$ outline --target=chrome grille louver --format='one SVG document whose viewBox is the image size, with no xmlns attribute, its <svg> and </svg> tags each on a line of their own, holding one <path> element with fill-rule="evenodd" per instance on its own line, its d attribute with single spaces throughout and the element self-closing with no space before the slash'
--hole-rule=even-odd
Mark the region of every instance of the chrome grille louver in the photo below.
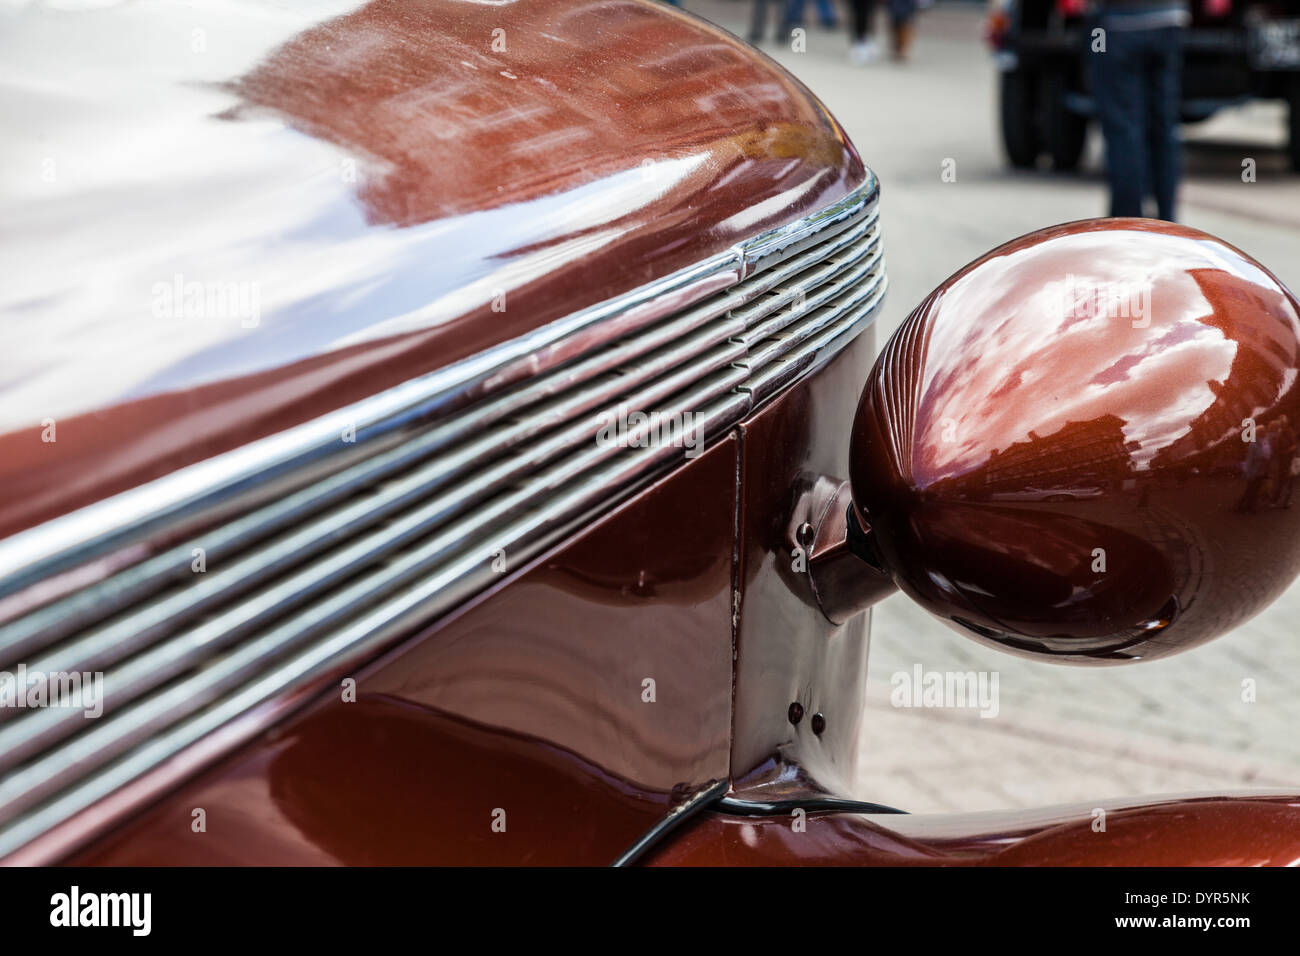
<svg viewBox="0 0 1300 956">
<path fill-rule="evenodd" d="M 598 428 L 618 406 L 670 415 L 694 412 L 711 441 L 785 386 L 827 360 L 869 322 L 886 290 L 873 180 L 838 204 L 673 276 L 451 367 L 0 542 L 0 672 L 104 672 L 104 716 L 89 722 L 74 708 L 0 709 L 0 857 L 272 697 L 314 688 L 500 579 L 492 565 L 502 555 L 511 571 L 681 460 L 681 447 L 611 447 L 594 441 Z M 191 570 L 195 549 L 202 549 L 207 571 Z"/>
</svg>

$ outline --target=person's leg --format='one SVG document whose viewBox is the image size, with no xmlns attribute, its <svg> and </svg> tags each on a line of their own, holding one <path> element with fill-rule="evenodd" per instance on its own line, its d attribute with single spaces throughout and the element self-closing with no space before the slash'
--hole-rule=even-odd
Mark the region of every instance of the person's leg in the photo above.
<svg viewBox="0 0 1300 956">
<path fill-rule="evenodd" d="M 889 0 L 893 53 L 894 59 L 901 60 L 906 58 L 911 43 L 912 23 L 916 9 L 915 0 Z"/>
<path fill-rule="evenodd" d="M 838 26 L 838 17 L 831 0 L 817 0 L 817 7 L 819 19 L 823 27 L 832 28 Z"/>
<path fill-rule="evenodd" d="M 862 14 L 863 32 L 861 38 L 869 42 L 874 41 L 874 24 L 877 2 L 877 0 L 862 0 L 861 4 Z"/>
<path fill-rule="evenodd" d="M 766 16 L 769 0 L 753 0 L 749 37 L 750 42 L 755 44 L 761 42 L 765 35 L 767 26 L 766 21 Z"/>
<path fill-rule="evenodd" d="M 1253 513 L 1257 511 L 1258 499 L 1266 477 L 1262 475 L 1255 478 L 1251 479 L 1247 486 L 1245 510 L 1249 513 Z"/>
<path fill-rule="evenodd" d="M 1150 168 L 1150 182 L 1156 199 L 1159 219 L 1174 221 L 1176 196 L 1181 164 L 1181 145 L 1179 139 L 1179 125 L 1181 106 L 1182 28 L 1168 27 L 1150 32 L 1148 67 L 1148 149 Z"/>
<path fill-rule="evenodd" d="M 1264 483 L 1264 479 L 1259 479 L 1245 479 L 1245 489 L 1242 496 L 1236 504 L 1236 510 L 1241 511 L 1250 512 L 1255 511 L 1255 505 L 1256 499 L 1260 493 L 1260 485 Z"/>
<path fill-rule="evenodd" d="M 1140 45 L 1134 42 L 1134 36 L 1126 31 L 1107 29 L 1105 52 L 1094 52 L 1090 47 L 1085 55 L 1098 116 L 1105 141 L 1107 174 L 1110 190 L 1110 216 L 1141 216 L 1147 167 L 1145 127 L 1146 109 Z M 1104 16 L 1099 23 L 1105 30 L 1107 22 Z"/>
<path fill-rule="evenodd" d="M 866 36 L 865 0 L 849 0 L 850 38 L 853 43 L 861 42 Z"/>
<path fill-rule="evenodd" d="M 852 38 L 851 57 L 854 62 L 860 64 L 869 63 L 876 59 L 877 53 L 873 36 L 873 20 L 875 5 L 874 0 L 850 0 Z"/>
<path fill-rule="evenodd" d="M 804 21 L 805 5 L 806 0 L 786 0 L 784 11 L 783 34 L 787 37 L 793 28 L 802 26 Z"/>
</svg>

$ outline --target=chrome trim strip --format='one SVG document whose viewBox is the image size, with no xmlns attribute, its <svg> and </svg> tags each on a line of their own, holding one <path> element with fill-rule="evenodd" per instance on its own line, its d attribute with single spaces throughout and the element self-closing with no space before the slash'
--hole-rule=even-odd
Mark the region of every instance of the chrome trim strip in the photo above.
<svg viewBox="0 0 1300 956">
<path fill-rule="evenodd" d="M 323 666 L 346 667 L 364 661 L 414 622 L 429 619 L 491 583 L 490 563 L 498 540 L 525 542 L 515 558 L 521 564 L 557 542 L 586 505 L 598 504 L 611 488 L 654 473 L 652 466 L 677 454 L 679 449 L 650 447 L 602 468 L 590 482 L 550 500 L 546 506 L 516 519 L 487 545 L 480 545 L 367 613 L 364 617 L 247 683 L 257 666 L 291 643 L 297 631 L 290 626 L 278 628 L 161 694 L 145 700 L 23 768 L 0 784 L 0 809 L 24 809 L 55 791 L 63 780 L 79 777 L 117 756 L 121 758 L 0 830 L 0 859 L 68 817 L 133 780 L 217 728 L 268 699 L 310 683 Z M 742 394 L 731 393 L 714 400 L 702 413 L 716 430 L 728 427 L 747 404 Z M 150 730 L 197 699 L 209 706 L 188 721 L 177 724 L 150 739 Z M 338 610 L 314 614 L 302 625 L 314 629 L 337 621 Z M 243 686 L 233 697 L 220 697 L 221 690 Z M 553 487 L 566 483 L 558 476 L 550 481 Z"/>
<path fill-rule="evenodd" d="M 659 375 L 693 357 L 697 363 L 691 381 L 709 368 L 740 358 L 744 348 L 733 345 L 722 354 L 707 356 L 705 349 L 744 330 L 737 322 L 723 317 L 684 337 L 694 317 L 689 315 L 668 325 L 678 341 L 648 355 L 637 355 L 647 337 L 653 346 L 663 335 L 643 336 L 613 350 L 627 372 L 613 372 L 575 396 L 554 398 L 540 407 L 529 406 L 527 419 L 505 420 L 515 403 L 508 395 L 450 421 L 374 459 L 363 461 L 322 483 L 323 491 L 312 485 L 285 500 L 259 509 L 256 517 L 272 530 L 288 526 L 313 503 L 318 507 L 373 485 L 432 449 L 440 449 L 474 429 L 477 437 L 422 466 L 389 486 L 381 500 L 369 499 L 344 504 L 328 514 L 296 529 L 278 547 L 281 563 L 294 562 L 379 519 L 452 477 L 522 444 L 539 429 L 570 422 L 566 435 L 579 431 L 596 416 L 592 409 L 628 390 L 628 382 Z M 119 578 L 138 595 L 144 573 L 131 568 L 86 589 L 86 599 L 76 594 L 0 628 L 0 663 L 30 649 L 35 641 L 48 642 L 49 628 L 70 629 L 60 616 L 83 608 L 102 610 Z M 226 592 L 231 580 L 248 580 L 253 573 L 275 570 L 271 564 L 247 569 L 238 564 L 205 576 L 185 593 L 191 596 L 177 604 L 174 613 L 193 616 Z M 214 532 L 205 532 L 144 563 L 151 572 L 160 567 L 178 570 L 177 578 L 193 577 L 188 568 L 193 547 L 203 546 L 212 557 L 209 538 Z M 114 628 L 115 636 L 103 639 L 129 650 L 127 642 L 147 642 L 146 629 L 162 621 L 127 620 Z M 253 534 L 247 517 L 215 531 L 220 553 L 234 552 L 227 539 L 243 544 Z M 515 477 L 526 461 L 518 460 L 515 468 L 498 472 L 502 481 Z M 631 397 L 648 403 L 662 397 L 662 389 Z M 550 391 L 549 383 L 541 382 L 537 391 Z M 39 669 L 85 669 L 48 666 Z M 502 423 L 483 431 L 493 421 Z"/>
<path fill-rule="evenodd" d="M 537 462 L 544 462 L 595 434 L 600 422 L 587 417 L 544 439 L 519 455 L 504 458 L 485 473 L 472 474 L 473 484 L 453 485 L 420 506 L 316 561 L 208 618 L 194 628 L 154 645 L 120 669 L 105 674 L 107 708 L 132 697 L 210 656 L 212 651 L 234 642 L 270 616 L 283 614 L 336 586 L 378 560 L 387 558 L 424 534 L 437 532 L 418 552 L 435 558 L 470 546 L 538 494 L 538 483 L 548 481 L 547 470 L 502 498 L 481 502 L 490 489 L 510 486 Z M 139 633 L 155 634 L 161 629 L 154 606 L 146 606 L 141 612 L 88 635 L 27 666 L 33 671 L 87 672 L 109 668 L 140 647 Z M 0 768 L 9 767 L 80 724 L 80 711 L 63 708 L 30 710 L 0 725 Z M 699 404 L 709 397 L 730 390 L 744 378 L 744 370 L 727 362 L 741 354 L 740 346 L 726 342 L 706 358 L 719 371 L 700 382 L 693 367 L 629 396 L 630 407 L 648 408 L 691 382 L 696 384 L 690 396 Z M 302 547 L 299 540 L 311 531 L 335 541 L 349 528 L 334 529 L 335 515 L 327 513 L 304 531 L 292 533 L 270 559 L 256 551 L 228 573 L 265 580 L 276 561 Z M 330 591 L 323 604 L 352 608 L 363 602 L 368 590 L 390 587 L 403 564 L 390 562 L 361 582 Z M 406 503 L 427 472 L 424 468 L 399 482 L 400 497 L 384 489 L 356 504 L 393 512 L 392 501 Z M 578 456 L 569 458 L 575 469 L 561 478 L 567 482 L 610 455 L 592 441 Z M 0 781 L 0 818 L 6 809 L 6 781 Z M 182 609 L 193 588 L 174 594 Z M 461 515 L 445 530 L 436 530 L 451 515 Z M 204 574 L 200 587 L 217 579 Z M 465 516 L 464 509 L 472 503 L 477 509 Z M 428 566 L 421 564 L 410 573 L 424 572 Z"/>
<path fill-rule="evenodd" d="M 909 812 L 884 805 L 823 795 L 812 795 L 772 801 L 758 801 L 723 795 L 713 806 L 719 812 L 742 816 L 788 816 L 796 809 L 802 808 L 808 812 L 875 814 L 905 814 Z"/>
<path fill-rule="evenodd" d="M 879 184 L 873 172 L 867 169 L 867 179 L 854 192 L 837 203 L 794 222 L 760 235 L 742 244 L 740 248 L 745 265 L 743 279 L 807 247 L 816 241 L 818 234 L 824 236 L 841 227 L 878 198 Z"/>
<path fill-rule="evenodd" d="M 286 471 L 306 466 L 335 445 L 344 429 L 354 427 L 358 446 L 442 409 L 547 370 L 644 327 L 680 308 L 684 298 L 693 302 L 717 288 L 726 288 L 802 249 L 817 230 L 843 224 L 876 197 L 879 185 L 871 173 L 852 194 L 809 218 L 775 229 L 689 268 L 559 320 L 519 338 L 316 419 L 191 466 L 0 541 L 0 598 L 139 537 L 181 516 L 210 511 L 251 482 L 264 482 Z"/>
<path fill-rule="evenodd" d="M 105 671 L 106 715 L 89 729 L 75 708 L 47 708 L 0 715 L 0 858 L 262 702 L 314 686 L 328 670 L 351 666 L 500 580 L 489 568 L 496 550 L 507 547 L 516 568 L 669 470 L 679 447 L 608 447 L 594 440 L 601 422 L 616 407 L 700 415 L 710 442 L 791 383 L 828 360 L 871 320 L 887 287 L 878 233 L 874 178 L 857 191 L 826 210 L 737 246 L 721 256 L 458 364 L 0 542 L 0 597 L 129 547 L 139 548 L 164 526 L 173 544 L 16 619 L 0 623 L 0 668 L 35 653 L 31 671 Z M 190 552 L 204 546 L 215 567 L 200 577 L 189 572 Z M 356 427 L 357 445 L 335 448 L 347 426 Z M 196 531 L 203 516 L 222 522 Z"/>
</svg>

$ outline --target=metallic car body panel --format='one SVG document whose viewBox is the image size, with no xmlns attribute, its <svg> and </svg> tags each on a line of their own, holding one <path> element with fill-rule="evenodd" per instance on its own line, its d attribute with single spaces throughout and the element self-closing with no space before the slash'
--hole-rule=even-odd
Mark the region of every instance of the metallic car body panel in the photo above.
<svg viewBox="0 0 1300 956">
<path fill-rule="evenodd" d="M 462 408 L 439 400 L 440 372 L 320 419 L 0 541 L 0 564 L 21 568 L 17 577 L 0 575 L 0 595 L 40 603 L 40 610 L 0 624 L 0 665 L 27 657 L 29 673 L 104 671 L 107 718 L 88 726 L 74 710 L 48 707 L 0 721 L 0 857 L 13 852 L 71 815 L 106 797 L 272 698 L 310 693 L 329 670 L 354 667 L 498 581 L 498 559 L 525 563 L 659 475 L 692 458 L 753 408 L 830 361 L 873 320 L 885 290 L 873 179 L 845 200 L 735 247 L 743 280 L 695 306 L 638 330 L 623 299 L 604 304 L 588 334 L 591 354 Z M 687 447 L 601 438 L 604 421 L 643 407 L 690 424 Z M 88 535 L 83 547 L 48 555 L 66 573 L 50 578 L 28 548 L 62 532 Z M 118 561 L 127 567 L 47 605 L 51 585 Z M 274 493 L 304 470 L 308 485 L 247 514 L 248 495 Z M 141 562 L 140 550 L 189 533 L 184 522 L 196 522 L 196 534 Z M 208 554 L 212 573 L 194 574 L 191 550 Z M 229 523 L 202 527 L 204 511 L 229 511 Z M 340 442 L 338 425 L 356 421 L 358 442 Z M 171 504 L 179 519 L 163 507 L 164 489 L 186 493 Z M 349 467 L 319 475 L 337 458 Z"/>
<path fill-rule="evenodd" d="M 94 864 L 208 862 L 608 862 L 686 795 L 716 780 L 744 777 L 746 790 L 761 782 L 763 794 L 842 786 L 851 778 L 865 669 L 868 620 L 837 629 L 800 601 L 784 580 L 780 518 L 809 475 L 819 469 L 844 470 L 857 389 L 875 352 L 870 325 L 817 373 L 771 399 L 727 441 L 677 471 L 513 581 L 439 628 L 429 629 L 358 680 L 363 707 L 321 701 L 169 793 L 160 803 L 67 859 Z M 477 824 L 465 829 L 466 801 L 502 791 L 511 766 L 541 759 L 535 780 L 584 802 L 583 827 L 555 847 L 536 816 L 511 839 L 479 847 Z M 364 728 L 370 717 L 405 742 L 392 753 L 448 753 L 438 765 L 458 795 L 438 795 L 418 759 L 408 770 L 379 769 L 341 782 L 346 798 L 332 804 L 320 782 L 333 772 L 324 738 L 383 739 L 384 731 Z M 239 820 L 240 832 L 227 847 L 191 839 L 189 812 L 202 805 L 211 819 Z M 832 728 L 821 738 L 785 722 L 792 694 L 829 713 Z M 394 820 L 394 828 L 366 828 L 364 845 L 349 834 L 360 803 L 369 818 Z M 23 852 L 21 860 L 74 842 L 65 830 Z M 416 824 L 397 790 L 416 790 L 429 817 Z M 275 802 L 275 793 L 315 791 L 318 798 L 286 809 Z M 740 639 L 735 716 L 732 710 L 733 615 Z M 746 571 L 733 589 L 733 548 L 742 539 Z M 652 704 L 640 699 L 643 677 L 654 677 L 659 700 Z M 97 809 L 82 816 L 83 836 L 105 823 Z M 539 799 L 532 813 L 559 813 L 556 805 Z M 278 759 L 285 739 L 302 759 Z M 488 836 L 492 806 L 477 808 Z M 479 742 L 477 750 L 460 743 L 467 734 Z M 372 789 L 365 778 L 392 781 Z M 737 487 L 747 498 L 737 511 Z"/>
<path fill-rule="evenodd" d="M 823 369 L 776 398 L 738 428 L 738 437 L 681 469 L 443 627 L 425 632 L 357 680 L 365 707 L 322 701 L 180 786 L 160 803 L 67 859 L 89 864 L 400 862 L 607 863 L 684 796 L 716 779 L 734 779 L 737 791 L 755 800 L 852 788 L 870 622 L 865 614 L 837 628 L 788 586 L 783 520 L 811 474 L 844 471 L 857 390 L 874 356 L 874 329 L 869 327 Z M 515 838 L 480 846 L 490 821 L 489 793 L 523 794 L 498 780 L 524 780 L 508 768 L 543 760 L 535 784 L 565 792 L 585 822 L 555 845 L 539 815 L 554 814 L 571 826 L 558 804 L 540 799 Z M 434 787 L 417 755 L 407 770 L 380 769 L 339 779 L 345 796 L 335 804 L 325 794 L 325 781 L 340 777 L 324 739 L 343 732 L 345 744 L 383 732 L 363 726 L 371 715 L 404 741 L 392 754 L 450 754 L 438 764 L 447 794 Z M 189 813 L 197 805 L 241 828 L 226 847 L 191 835 Z M 369 818 L 395 822 L 364 827 L 364 846 L 351 833 L 360 806 Z M 317 798 L 284 808 L 274 794 L 314 790 Z M 808 718 L 791 727 L 786 714 L 793 699 L 806 703 Z M 421 794 L 419 822 L 398 791 L 406 786 Z M 653 705 L 640 700 L 643 677 L 654 677 L 659 698 Z M 734 716 L 731 711 L 733 599 L 737 631 Z M 745 499 L 736 515 L 742 532 L 730 538 L 737 483 Z M 733 541 L 738 541 L 743 571 L 731 586 Z M 811 732 L 814 711 L 828 717 L 823 735 Z M 285 739 L 302 759 L 279 760 Z M 476 735 L 481 751 L 461 747 L 462 736 Z M 366 776 L 390 782 L 368 787 Z"/>
<path fill-rule="evenodd" d="M 731 612 L 737 442 L 729 437 L 445 623 L 425 630 L 355 677 L 357 702 L 341 702 L 341 691 L 329 691 L 300 713 L 170 792 L 159 803 L 67 859 L 85 864 L 289 863 L 610 863 L 684 795 L 728 776 L 732 680 Z M 81 818 L 82 840 L 106 822 L 96 810 Z M 191 809 L 203 806 L 209 822 L 205 835 L 191 831 Z M 45 841 L 46 848 L 66 847 L 73 838 L 67 831 Z M 493 832 L 493 810 L 505 809 L 506 832 Z M 35 860 L 41 847 L 34 845 L 20 859 Z"/>
<path fill-rule="evenodd" d="M 0 416 L 0 535 L 13 532 L 431 371 L 692 264 L 849 194 L 865 173 L 839 126 L 796 81 L 726 32 L 649 0 L 524 0 L 485 11 L 463 1 L 290 4 L 253 13 L 229 0 L 193 7 L 162 2 L 73 12 L 34 6 L 4 11 L 0 55 L 9 71 L 0 92 L 15 161 L 33 174 L 5 180 L 6 227 L 0 246 L 10 276 L 1 301 L 8 390 Z M 259 306 L 212 318 L 180 301 L 230 282 Z M 42 442 L 49 421 L 57 425 L 57 442 Z"/>
<path fill-rule="evenodd" d="M 816 607 L 804 602 L 792 566 L 796 558 L 786 544 L 786 524 L 801 492 L 821 474 L 846 475 L 848 468 L 848 434 L 856 408 L 858 392 L 875 356 L 875 327 L 863 333 L 822 371 L 775 399 L 742 427 L 742 495 L 735 729 L 732 747 L 732 772 L 738 788 L 770 794 L 816 789 L 851 794 L 857 759 L 856 745 L 863 709 L 870 624 L 869 614 L 860 615 L 841 627 L 830 624 Z M 787 718 L 792 702 L 801 704 L 806 716 L 796 725 Z M 820 712 L 828 722 L 822 735 L 812 733 L 812 717 Z"/>
<path fill-rule="evenodd" d="M 852 492 L 885 565 L 908 595 L 959 631 L 1003 650 L 1073 662 L 1104 663 L 1152 660 L 1201 643 L 1244 622 L 1280 594 L 1300 573 L 1300 510 L 1270 506 L 1273 492 L 1289 482 L 1300 422 L 1300 302 L 1278 279 L 1240 250 L 1196 229 L 1152 220 L 1100 219 L 1049 227 L 997 248 L 941 283 L 890 338 L 865 388 L 853 431 Z M 1253 453 L 1262 470 L 1253 485 L 1243 467 Z"/>
<path fill-rule="evenodd" d="M 681 865 L 1026 866 L 1291 866 L 1300 864 L 1300 796 L 1275 794 L 1150 798 L 1103 801 L 1105 830 L 1094 825 L 1099 818 L 1093 805 L 1028 811 L 1000 811 L 947 817 L 810 813 L 803 819 L 804 829 L 793 829 L 791 816 L 751 818 L 706 814 L 689 823 L 644 859 L 648 865 Z"/>
<path fill-rule="evenodd" d="M 846 196 L 867 176 L 839 128 L 800 86 L 724 33 L 645 0 L 525 0 L 498 8 L 502 50 L 479 9 L 449 0 L 415 6 L 378 2 L 273 10 L 257 25 L 216 3 L 202 43 L 218 55 L 195 63 L 191 12 L 155 20 L 151 41 L 175 45 L 164 102 L 149 104 L 182 132 L 159 148 L 157 130 L 126 125 L 96 180 L 65 161 L 156 90 L 157 76 L 130 72 L 131 44 L 114 42 L 107 19 L 23 10 L 22 46 L 57 61 L 68 42 L 114 50 L 114 64 L 88 57 L 78 82 L 96 94 L 0 86 L 4 107 L 27 99 L 25 126 L 44 116 L 53 146 L 23 145 L 30 166 L 54 158 L 51 196 L 25 186 L 4 251 L 22 251 L 9 334 L 40 343 L 0 426 L 0 480 L 16 492 L 0 505 L 4 535 L 488 349 L 680 268 L 729 254 L 738 241 Z M 832 627 L 785 579 L 788 510 L 812 480 L 847 471 L 849 422 L 874 346 L 869 332 L 711 449 L 375 662 L 330 675 L 358 680 L 355 703 L 332 693 L 281 700 L 243 716 L 258 736 L 221 759 L 218 733 L 23 849 L 14 861 L 96 864 L 608 863 L 689 794 L 729 777 L 747 795 L 775 798 L 849 785 L 867 654 L 867 619 Z M 1087 810 L 944 820 L 813 813 L 797 835 L 786 818 L 701 817 L 659 844 L 649 863 L 1296 863 L 1300 799 L 1275 796 L 1167 801 L 1115 807 L 1101 836 Z M 256 330 L 212 325 L 198 337 L 175 316 L 147 316 L 154 283 L 174 277 L 262 282 L 259 275 L 296 277 L 272 289 Z M 75 389 L 101 361 L 107 344 L 132 358 L 97 395 Z M 113 315 L 112 339 L 99 338 L 96 302 L 122 299 L 117 282 L 140 302 L 138 319 Z M 136 174 L 163 184 L 143 203 L 131 187 Z M 43 418 L 59 420 L 59 443 L 40 443 Z M 234 187 L 245 208 L 218 208 Z M 194 808 L 206 810 L 206 833 L 193 829 Z M 0 57 L 20 30 L 0 30 Z M 792 701 L 805 704 L 802 723 L 788 720 Z M 271 230 L 258 214 L 285 210 Z M 104 271 L 68 269 L 68 256 Z M 91 208 L 101 228 L 78 222 Z M 211 159 L 239 154 L 233 169 Z"/>
</svg>

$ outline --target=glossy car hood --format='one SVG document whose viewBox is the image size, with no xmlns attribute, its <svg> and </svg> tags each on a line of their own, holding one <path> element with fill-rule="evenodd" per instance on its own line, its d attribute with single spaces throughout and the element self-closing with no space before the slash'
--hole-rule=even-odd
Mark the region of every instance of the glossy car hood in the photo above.
<svg viewBox="0 0 1300 956">
<path fill-rule="evenodd" d="M 798 82 L 728 33 L 650 0 L 553 0 L 255 4 L 220 0 L 192 5 L 155 3 L 0 11 L 0 103 L 10 175 L 0 179 L 3 215 L 0 345 L 0 537 L 475 353 L 707 257 L 848 194 L 866 174 L 839 126 Z"/>
</svg>

